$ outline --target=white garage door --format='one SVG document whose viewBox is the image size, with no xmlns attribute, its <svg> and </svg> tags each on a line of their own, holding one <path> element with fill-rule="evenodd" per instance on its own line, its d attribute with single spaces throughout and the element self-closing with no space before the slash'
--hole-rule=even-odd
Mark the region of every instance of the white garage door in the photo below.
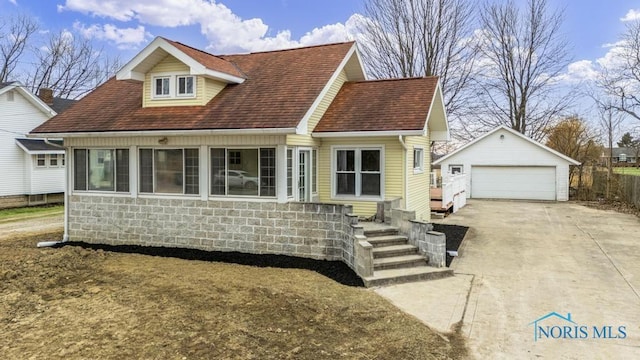
<svg viewBox="0 0 640 360">
<path fill-rule="evenodd" d="M 555 167 L 533 167 L 505 166 L 501 167 L 483 166 L 473 166 L 471 173 L 471 198 L 480 198 L 513 199 L 548 200 L 556 200 L 556 171 Z"/>
</svg>

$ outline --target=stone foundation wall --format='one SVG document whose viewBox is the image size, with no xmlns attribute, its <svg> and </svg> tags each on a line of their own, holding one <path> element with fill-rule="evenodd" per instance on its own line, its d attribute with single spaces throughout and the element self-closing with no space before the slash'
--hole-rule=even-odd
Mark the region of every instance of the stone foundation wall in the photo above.
<svg viewBox="0 0 640 360">
<path fill-rule="evenodd" d="M 13 208 L 20 207 L 24 207 L 28 206 L 28 196 L 24 195 L 17 195 L 13 196 L 4 196 L 0 197 L 0 209 Z"/>
<path fill-rule="evenodd" d="M 325 260 L 341 260 L 356 271 L 354 246 L 357 217 L 352 214 L 352 206 L 346 205 L 307 203 L 285 203 L 241 201 L 207 201 L 183 199 L 155 199 L 119 197 L 71 195 L 69 203 L 69 240 L 116 245 L 128 244 L 135 245 L 194 248 L 213 251 L 236 251 L 261 254 L 281 254 Z"/>
<path fill-rule="evenodd" d="M 425 254 L 428 258 L 428 265 L 435 267 L 442 267 L 446 266 L 446 235 L 443 233 L 433 231 L 433 224 L 413 220 L 415 221 L 410 221 L 411 225 L 411 230 L 409 234 L 410 242 L 419 249 L 420 253 Z"/>
<path fill-rule="evenodd" d="M 46 194 L 46 201 L 34 203 L 29 203 L 29 195 L 20 195 L 0 196 L 0 209 L 14 208 L 50 204 L 62 204 L 64 201 L 64 193 L 54 193 L 50 194 Z"/>
</svg>

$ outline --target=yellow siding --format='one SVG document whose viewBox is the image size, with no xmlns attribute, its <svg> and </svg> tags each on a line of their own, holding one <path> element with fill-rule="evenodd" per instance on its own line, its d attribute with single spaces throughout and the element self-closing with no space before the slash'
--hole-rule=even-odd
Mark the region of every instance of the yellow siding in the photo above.
<svg viewBox="0 0 640 360">
<path fill-rule="evenodd" d="M 197 84 L 203 83 L 204 92 L 203 105 L 207 103 L 225 88 L 226 84 L 212 79 L 205 79 Z"/>
<path fill-rule="evenodd" d="M 348 80 L 346 72 L 342 70 L 323 98 L 322 99 L 317 107 L 310 117 L 308 121 L 308 134 L 312 133 L 314 129 L 332 102 L 338 93 L 343 84 Z"/>
<path fill-rule="evenodd" d="M 249 146 L 276 145 L 285 143 L 285 136 L 273 135 L 219 135 L 215 136 L 182 136 L 168 137 L 167 145 L 161 145 L 157 142 L 163 137 L 154 136 L 146 137 L 116 137 L 82 138 L 65 138 L 65 146 L 84 147 L 106 147 L 131 146 L 135 145 L 142 146 L 164 146 L 168 147 L 185 146 L 198 146 L 202 145 L 213 146 Z"/>
<path fill-rule="evenodd" d="M 375 214 L 377 206 L 377 201 L 355 201 L 349 200 L 345 201 L 332 199 L 331 186 L 332 175 L 331 172 L 331 157 L 332 159 L 331 147 L 335 145 L 360 147 L 371 146 L 383 146 L 384 150 L 384 192 L 385 200 L 389 200 L 399 198 L 403 198 L 403 156 L 404 151 L 397 137 L 373 137 L 371 138 L 327 138 L 323 139 L 322 146 L 319 150 L 319 162 L 318 171 L 319 179 L 318 183 L 319 197 L 319 201 L 332 203 L 351 204 L 354 206 L 354 213 L 360 216 L 371 216 Z"/>
<path fill-rule="evenodd" d="M 321 139 L 311 137 L 310 135 L 295 135 L 291 134 L 287 135 L 287 139 L 286 141 L 287 145 L 292 146 L 319 147 L 322 143 Z"/>
<path fill-rule="evenodd" d="M 206 79 L 200 76 L 196 76 L 196 97 L 191 98 L 152 99 L 152 83 L 154 75 L 163 73 L 165 74 L 170 73 L 174 75 L 187 75 L 190 71 L 189 67 L 174 57 L 169 55 L 148 72 L 145 76 L 143 91 L 143 107 L 181 106 L 205 105 L 208 101 L 207 95 L 213 93 L 217 94 L 221 89 L 216 92 L 208 89 L 210 86 L 214 89 L 220 85 L 208 85 Z"/>
<path fill-rule="evenodd" d="M 426 221 L 430 220 L 429 176 L 430 168 L 430 150 L 429 141 L 427 136 L 406 136 L 405 141 L 408 148 L 407 153 L 407 167 L 408 193 L 406 209 L 416 212 L 416 219 Z M 424 148 L 424 171 L 421 173 L 414 174 L 413 164 L 414 160 L 413 155 L 413 151 L 416 146 Z"/>
</svg>

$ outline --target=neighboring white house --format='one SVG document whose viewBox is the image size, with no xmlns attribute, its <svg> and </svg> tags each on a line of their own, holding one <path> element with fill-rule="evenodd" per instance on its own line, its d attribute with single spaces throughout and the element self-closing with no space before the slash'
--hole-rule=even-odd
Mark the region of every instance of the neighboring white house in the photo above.
<svg viewBox="0 0 640 360">
<path fill-rule="evenodd" d="M 435 161 L 433 165 L 441 165 L 443 179 L 447 174 L 462 173 L 467 174 L 467 197 L 478 198 L 567 201 L 569 186 L 569 165 L 579 165 L 580 163 L 505 126 L 501 126 Z"/>
<path fill-rule="evenodd" d="M 26 134 L 36 127 L 65 109 L 76 101 L 54 98 L 51 91 L 47 89 L 41 89 L 39 98 L 18 82 L 0 83 L 0 208 L 13 207 L 58 202 L 62 202 L 65 182 L 64 170 L 65 166 L 64 149 L 61 141 L 38 139 L 26 139 Z"/>
</svg>

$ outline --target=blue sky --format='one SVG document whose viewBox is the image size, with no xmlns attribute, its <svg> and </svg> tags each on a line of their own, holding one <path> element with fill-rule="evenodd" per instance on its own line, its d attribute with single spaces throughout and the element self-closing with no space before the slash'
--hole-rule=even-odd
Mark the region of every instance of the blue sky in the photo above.
<svg viewBox="0 0 640 360">
<path fill-rule="evenodd" d="M 39 19 L 42 29 L 53 32 L 66 30 L 76 35 L 91 38 L 97 46 L 112 54 L 119 54 L 122 61 L 126 62 L 156 36 L 162 36 L 219 54 L 266 50 L 341 41 L 357 38 L 357 24 L 362 15 L 363 0 L 76 0 L 0 0 L 0 17 L 23 12 Z M 573 84 L 593 78 L 599 65 L 612 61 L 615 49 L 610 45 L 618 41 L 627 21 L 640 19 L 640 1 L 622 0 L 609 1 L 595 0 L 548 0 L 552 8 L 564 9 L 565 17 L 563 32 L 569 43 L 573 61 L 561 78 Z M 526 0 L 515 0 L 522 4 Z"/>
</svg>

